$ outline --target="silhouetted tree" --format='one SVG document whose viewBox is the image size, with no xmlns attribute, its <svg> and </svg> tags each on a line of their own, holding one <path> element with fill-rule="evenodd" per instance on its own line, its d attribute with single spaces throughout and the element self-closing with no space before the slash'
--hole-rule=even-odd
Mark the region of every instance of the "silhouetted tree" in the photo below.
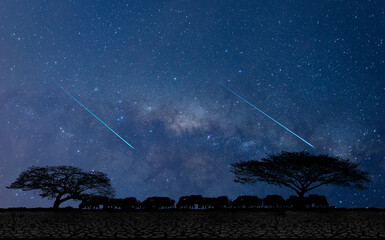
<svg viewBox="0 0 385 240">
<path fill-rule="evenodd" d="M 337 185 L 341 186 L 361 189 L 365 189 L 364 184 L 370 182 L 369 173 L 358 169 L 359 164 L 350 162 L 349 160 L 325 155 L 314 156 L 306 152 L 282 152 L 276 155 L 271 155 L 267 158 L 263 158 L 259 161 L 255 160 L 245 161 L 231 164 L 232 170 L 236 177 L 234 181 L 242 184 L 247 183 L 253 184 L 259 181 L 263 181 L 272 184 L 280 186 L 285 186 L 290 188 L 296 192 L 300 198 L 304 197 L 305 193 L 323 185 Z"/>
<path fill-rule="evenodd" d="M 79 200 L 82 198 L 82 194 L 86 195 L 113 196 L 114 191 L 106 174 L 95 170 L 88 172 L 84 172 L 79 168 L 71 166 L 53 166 L 41 167 L 33 166 L 24 171 L 23 171 L 17 179 L 7 188 L 12 189 L 20 189 L 24 191 L 35 190 L 41 190 L 40 196 L 44 198 L 55 199 L 53 208 L 59 208 L 59 205 L 64 202 L 71 199 L 75 200 Z"/>
</svg>

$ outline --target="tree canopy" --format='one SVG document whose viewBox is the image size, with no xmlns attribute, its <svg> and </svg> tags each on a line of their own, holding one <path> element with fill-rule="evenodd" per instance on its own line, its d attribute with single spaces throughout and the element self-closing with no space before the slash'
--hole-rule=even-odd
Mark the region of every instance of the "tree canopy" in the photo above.
<svg viewBox="0 0 385 240">
<path fill-rule="evenodd" d="M 71 166 L 53 166 L 41 167 L 33 166 L 22 172 L 16 180 L 16 181 L 6 188 L 13 189 L 20 189 L 24 191 L 35 190 L 40 190 L 41 192 L 39 195 L 44 198 L 55 199 L 53 207 L 58 209 L 60 204 L 70 199 L 77 200 L 81 199 L 82 194 L 86 194 L 108 196 L 113 196 L 114 191 L 106 174 L 95 170 L 87 172 L 83 171 L 79 168 Z"/>
<path fill-rule="evenodd" d="M 364 184 L 370 182 L 369 173 L 358 169 L 359 164 L 351 162 L 347 159 L 325 155 L 312 155 L 306 152 L 281 152 L 280 154 L 270 155 L 266 158 L 263 158 L 259 161 L 255 160 L 243 161 L 231 164 L 232 168 L 231 170 L 235 175 L 234 181 L 242 184 L 247 183 L 254 184 L 261 181 L 280 186 L 285 186 L 295 191 L 299 197 L 304 197 L 304 194 L 314 189 L 323 185 L 335 185 L 360 189 L 365 189 Z"/>
</svg>

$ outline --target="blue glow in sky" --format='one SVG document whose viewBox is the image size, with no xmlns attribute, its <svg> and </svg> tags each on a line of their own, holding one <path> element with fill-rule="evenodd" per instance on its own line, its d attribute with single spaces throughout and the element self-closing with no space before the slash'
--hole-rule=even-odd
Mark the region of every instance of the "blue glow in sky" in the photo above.
<svg viewBox="0 0 385 240">
<path fill-rule="evenodd" d="M 158 0 L 140 1 L 76 0 L 70 1 L 2 0 L 0 6 L 0 194 L 0 208 L 15 207 L 51 207 L 52 201 L 41 198 L 32 192 L 19 192 L 5 188 L 24 170 L 31 166 L 71 165 L 86 170 L 98 170 L 107 173 L 116 191 L 116 197 L 135 197 L 141 201 L 150 196 L 168 196 L 174 199 L 187 195 L 198 194 L 210 197 L 226 195 L 233 199 L 240 195 L 256 195 L 262 198 L 269 194 L 280 194 L 286 197 L 295 194 L 292 190 L 262 183 L 254 185 L 237 184 L 227 165 L 244 160 L 257 160 L 282 151 L 298 152 L 307 151 L 315 155 L 324 154 L 349 159 L 371 173 L 372 181 L 363 191 L 331 186 L 322 187 L 309 193 L 326 195 L 331 206 L 342 207 L 385 207 L 385 80 L 385 3 L 377 0 L 326 1 L 322 0 L 302 1 L 197 0 L 191 1 Z M 267 114 L 253 114 L 245 99 Z M 219 87 L 216 82 L 220 82 L 240 96 L 236 97 Z M 52 80 L 69 91 L 66 95 Z M 297 132 L 303 142 L 292 136 Z M 67 202 L 72 206 L 77 206 L 79 202 Z"/>
</svg>

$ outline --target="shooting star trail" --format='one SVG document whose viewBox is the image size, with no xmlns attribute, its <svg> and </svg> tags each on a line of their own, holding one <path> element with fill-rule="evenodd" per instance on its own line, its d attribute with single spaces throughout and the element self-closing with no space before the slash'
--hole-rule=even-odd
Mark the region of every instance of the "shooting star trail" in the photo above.
<svg viewBox="0 0 385 240">
<path fill-rule="evenodd" d="M 118 137 L 129 146 L 133 149 L 135 148 L 130 144 L 118 134 L 105 123 L 98 117 L 85 106 L 80 102 L 73 96 L 68 92 L 60 85 L 57 83 L 53 81 L 57 86 L 67 94 L 79 104 L 86 110 L 91 114 L 105 126 Z"/>
<path fill-rule="evenodd" d="M 238 97 L 248 104 L 256 109 L 263 114 L 288 131 L 301 140 L 310 146 L 314 148 L 315 148 L 314 146 L 302 138 L 286 127 L 280 123 L 264 112 L 242 97 L 233 91 L 232 90 L 221 83 L 219 82 L 217 82 L 218 84 Z"/>
</svg>

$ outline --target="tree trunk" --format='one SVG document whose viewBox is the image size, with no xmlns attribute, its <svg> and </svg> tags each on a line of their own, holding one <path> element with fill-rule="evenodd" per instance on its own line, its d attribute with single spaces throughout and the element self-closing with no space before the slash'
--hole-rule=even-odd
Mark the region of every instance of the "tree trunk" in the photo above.
<svg viewBox="0 0 385 240">
<path fill-rule="evenodd" d="M 61 198 L 56 198 L 56 199 L 53 206 L 54 209 L 58 209 L 60 204 L 63 202 L 59 199 Z"/>
<path fill-rule="evenodd" d="M 70 199 L 74 199 L 70 196 L 68 196 L 62 199 L 60 198 L 64 195 L 63 194 L 59 194 L 56 199 L 54 203 L 54 204 L 53 208 L 56 209 L 58 209 L 60 204 Z"/>
<path fill-rule="evenodd" d="M 303 199 L 304 197 L 305 192 L 299 192 L 298 194 L 299 198 Z"/>
<path fill-rule="evenodd" d="M 55 200 L 53 207 L 54 209 L 58 209 L 60 204 L 64 201 L 61 200 L 61 197 L 64 195 L 61 193 L 59 193 Z"/>
<path fill-rule="evenodd" d="M 304 196 L 305 192 L 300 192 L 298 193 L 299 199 L 299 208 L 301 209 L 305 209 L 306 206 L 304 205 L 306 205 L 305 200 L 306 200 Z"/>
</svg>

